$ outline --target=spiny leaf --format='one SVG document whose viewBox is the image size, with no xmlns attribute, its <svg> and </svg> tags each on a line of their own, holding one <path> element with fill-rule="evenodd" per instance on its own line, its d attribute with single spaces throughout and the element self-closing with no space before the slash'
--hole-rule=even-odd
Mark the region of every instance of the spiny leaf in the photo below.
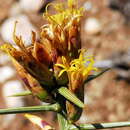
<svg viewBox="0 0 130 130">
<path fill-rule="evenodd" d="M 84 82 L 85 83 L 87 83 L 92 80 L 99 77 L 100 76 L 109 70 L 111 69 L 109 68 L 106 69 L 94 75 L 92 75 L 88 77 L 87 78 Z"/>
</svg>

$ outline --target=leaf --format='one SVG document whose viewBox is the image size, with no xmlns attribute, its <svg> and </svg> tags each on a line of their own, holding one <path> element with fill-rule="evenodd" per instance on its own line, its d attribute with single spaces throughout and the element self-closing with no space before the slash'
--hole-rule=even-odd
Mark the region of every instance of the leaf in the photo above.
<svg viewBox="0 0 130 130">
<path fill-rule="evenodd" d="M 7 97 L 14 97 L 25 96 L 32 95 L 32 92 L 28 90 L 20 93 L 18 93 L 14 94 Z"/>
<path fill-rule="evenodd" d="M 81 108 L 84 108 L 84 103 L 80 100 L 78 99 L 76 95 L 71 92 L 70 90 L 65 87 L 62 87 L 58 89 L 59 94 L 60 94 L 70 101 L 76 105 Z"/>
<path fill-rule="evenodd" d="M 86 80 L 85 79 L 84 84 L 87 83 L 92 80 L 99 77 L 100 76 L 109 70 L 111 69 L 109 68 L 106 69 L 94 75 L 88 76 Z"/>
</svg>

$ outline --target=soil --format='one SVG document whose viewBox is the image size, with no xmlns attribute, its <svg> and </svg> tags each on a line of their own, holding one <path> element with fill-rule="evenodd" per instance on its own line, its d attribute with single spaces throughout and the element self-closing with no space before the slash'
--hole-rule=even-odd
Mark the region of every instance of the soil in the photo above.
<svg viewBox="0 0 130 130">
<path fill-rule="evenodd" d="M 82 41 L 83 47 L 87 48 L 90 52 L 94 54 L 96 62 L 97 61 L 103 60 L 111 56 L 111 55 L 120 51 L 126 51 L 130 46 L 130 26 L 125 22 L 125 18 L 119 11 L 114 11 L 107 6 L 108 0 L 87 0 L 92 2 L 92 10 L 86 11 L 82 21 Z M 89 83 L 85 87 L 85 100 L 86 106 L 84 110 L 83 115 L 78 123 L 92 123 L 107 122 L 128 121 L 130 118 L 130 84 L 124 81 L 118 81 L 115 79 L 117 74 L 115 70 L 110 70 L 95 80 Z M 7 129 L 14 130 L 37 130 L 33 126 L 28 120 L 24 118 L 23 114 L 18 114 L 12 122 L 5 126 L 3 124 L 3 115 L 0 116 L 0 121 L 1 125 L 0 130 L 9 130 Z M 99 33 L 94 35 L 90 35 L 85 32 L 84 26 L 86 18 L 87 19 L 91 17 L 95 17 L 103 24 L 102 29 Z M 14 0 L 0 0 L 0 26 L 9 17 L 9 11 L 11 7 L 16 1 Z M 41 21 L 42 14 L 36 13 L 24 13 L 29 17 L 31 21 L 37 28 L 44 24 L 45 20 Z M 58 127 L 55 118 L 55 114 L 51 112 L 41 113 L 44 119 L 54 126 Z M 0 97 L 1 101 L 0 104 L 0 108 L 6 107 L 1 91 Z M 28 103 L 34 100 L 31 97 L 25 101 L 27 105 L 31 103 Z M 118 128 L 115 130 L 126 130 L 130 129 L 130 128 Z M 0 44 L 4 42 L 0 35 Z M 0 89 L 2 89 L 3 83 L 0 83 Z M 81 6 L 85 1 L 86 0 L 81 0 Z M 36 99 L 33 105 L 38 104 Z M 13 77 L 17 79 L 19 77 L 15 76 Z M 12 66 L 10 62 L 8 63 Z"/>
</svg>

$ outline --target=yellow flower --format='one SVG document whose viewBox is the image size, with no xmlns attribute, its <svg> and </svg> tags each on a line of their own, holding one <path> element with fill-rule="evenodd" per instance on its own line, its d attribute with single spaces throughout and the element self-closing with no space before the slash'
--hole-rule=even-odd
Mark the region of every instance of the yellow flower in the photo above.
<svg viewBox="0 0 130 130">
<path fill-rule="evenodd" d="M 85 56 L 86 51 L 87 50 L 84 49 L 80 50 L 80 53 L 78 58 L 70 61 L 68 60 L 66 59 L 68 58 L 62 57 L 62 64 L 54 64 L 57 66 L 61 68 L 62 68 L 59 74 L 60 77 L 64 72 L 67 72 L 68 77 L 69 81 L 68 85 L 68 89 L 73 93 L 82 101 L 84 100 L 84 81 L 87 77 L 93 70 L 98 70 L 93 66 L 94 64 L 94 60 L 93 56 Z M 67 113 L 67 117 L 71 122 L 75 122 L 76 121 L 80 118 L 82 111 L 82 109 L 77 107 L 73 104 L 69 102 L 66 102 Z"/>
<path fill-rule="evenodd" d="M 80 30 L 80 26 L 81 16 L 83 16 L 83 8 L 78 8 L 77 5 L 78 5 L 77 0 L 68 0 L 67 8 L 66 5 L 64 3 L 52 4 L 52 3 L 48 4 L 46 8 L 46 12 L 44 14 L 45 17 L 48 22 L 48 24 L 47 25 L 42 27 L 41 38 L 46 44 L 46 42 L 47 40 L 50 44 L 51 48 L 54 48 L 52 49 L 56 50 L 58 56 L 61 56 L 72 55 L 69 57 L 73 59 L 78 57 L 78 49 L 81 49 Z M 50 5 L 54 5 L 53 6 L 57 13 L 55 14 L 50 14 L 47 9 Z M 46 39 L 46 41 L 44 40 Z"/>
<path fill-rule="evenodd" d="M 59 74 L 60 77 L 65 71 L 69 74 L 73 72 L 77 72 L 76 73 L 80 72 L 82 75 L 84 79 L 89 75 L 91 71 L 96 70 L 98 69 L 94 67 L 93 68 L 94 63 L 94 59 L 93 56 L 86 56 L 85 58 L 85 52 L 86 52 L 85 50 L 81 50 L 80 54 L 78 59 L 76 59 L 72 60 L 69 64 L 65 57 L 62 57 L 62 62 L 64 63 L 60 64 L 54 64 L 57 66 L 61 67 L 62 69 Z M 86 64 L 88 65 L 85 65 Z"/>
<path fill-rule="evenodd" d="M 64 72 L 68 72 L 69 68 L 70 68 L 69 64 L 64 56 L 62 56 L 62 60 L 63 64 L 55 64 L 55 66 L 58 66 L 62 68 L 62 69 L 59 74 L 58 76 L 60 77 Z"/>
<path fill-rule="evenodd" d="M 68 8 L 65 8 L 64 4 L 57 4 L 53 5 L 54 9 L 59 13 L 52 15 L 50 15 L 47 11 L 48 6 L 52 4 L 49 4 L 46 9 L 46 13 L 44 15 L 47 19 L 49 22 L 50 23 L 55 26 L 56 25 L 60 25 L 60 27 L 64 28 L 66 26 L 70 23 L 71 20 L 76 19 L 76 20 L 78 24 L 79 19 L 82 15 L 83 11 L 83 8 L 78 8 L 76 7 L 77 3 L 77 2 L 74 1 L 76 0 L 68 0 Z"/>
</svg>

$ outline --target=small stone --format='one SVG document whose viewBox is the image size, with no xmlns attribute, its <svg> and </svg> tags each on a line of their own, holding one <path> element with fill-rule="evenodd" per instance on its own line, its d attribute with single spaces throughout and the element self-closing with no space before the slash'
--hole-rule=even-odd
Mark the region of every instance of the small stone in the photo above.
<svg viewBox="0 0 130 130">
<path fill-rule="evenodd" d="M 102 26 L 99 20 L 95 18 L 88 18 L 87 20 L 86 18 L 85 25 L 85 32 L 90 35 L 94 35 L 99 33 L 100 31 L 101 33 L 102 27 Z"/>
<path fill-rule="evenodd" d="M 19 3 L 22 9 L 27 12 L 35 12 L 39 10 L 42 5 L 43 1 L 44 0 L 20 0 L 20 3 Z"/>
<path fill-rule="evenodd" d="M 92 9 L 92 3 L 90 1 L 86 1 L 88 2 L 85 2 L 83 6 L 86 11 L 88 11 Z"/>
<path fill-rule="evenodd" d="M 10 16 L 16 16 L 22 13 L 22 8 L 20 6 L 19 2 L 15 2 L 12 6 L 9 13 Z"/>
<path fill-rule="evenodd" d="M 0 32 L 2 37 L 5 41 L 10 43 L 14 45 L 15 45 L 15 43 L 13 39 L 13 35 L 14 27 L 15 22 L 18 21 L 16 29 L 16 35 L 21 36 L 22 36 L 22 38 L 24 42 L 25 46 L 27 46 L 31 44 L 31 31 L 35 31 L 36 33 L 36 28 L 32 25 L 29 19 L 26 15 L 20 15 L 18 16 L 12 17 L 6 20 L 1 27 L 1 28 Z"/>
<path fill-rule="evenodd" d="M 0 65 L 3 65 L 10 61 L 10 59 L 8 55 L 4 53 L 0 52 Z"/>
<path fill-rule="evenodd" d="M 0 82 L 2 83 L 8 79 L 14 76 L 15 74 L 15 70 L 9 66 L 3 66 L 5 67 L 0 67 L 0 75 L 1 73 Z"/>
</svg>

